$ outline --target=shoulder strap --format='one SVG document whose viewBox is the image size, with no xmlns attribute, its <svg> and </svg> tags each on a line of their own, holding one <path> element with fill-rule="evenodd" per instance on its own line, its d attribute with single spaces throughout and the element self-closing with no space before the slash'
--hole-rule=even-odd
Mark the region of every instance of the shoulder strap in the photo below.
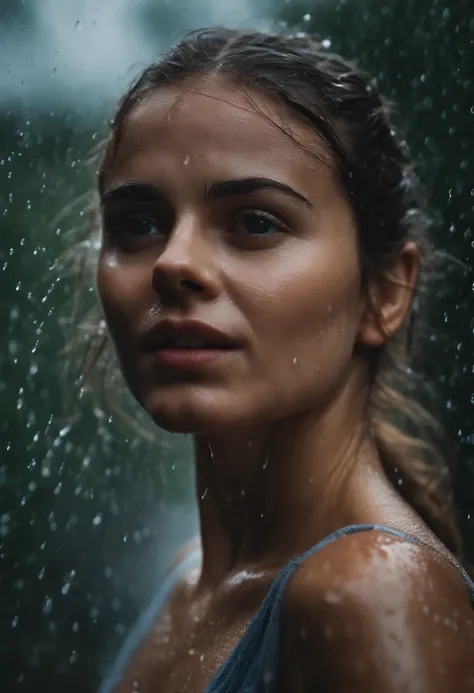
<svg viewBox="0 0 474 693">
<path fill-rule="evenodd" d="M 272 587 L 276 584 L 271 612 L 267 618 L 267 627 L 264 642 L 258 657 L 258 670 L 260 679 L 264 682 L 263 693 L 275 693 L 278 689 L 278 682 L 274 676 L 276 664 L 279 660 L 280 636 L 280 620 L 281 608 L 286 586 L 297 568 L 309 557 L 342 536 L 364 531 L 376 530 L 385 532 L 404 539 L 409 542 L 425 546 L 426 543 L 414 536 L 393 528 L 377 524 L 361 524 L 347 526 L 337 530 L 329 535 L 305 552 L 297 556 L 284 566 L 278 575 Z M 473 608 L 474 608 L 474 583 L 454 556 L 449 555 L 450 562 L 460 573 L 467 587 Z"/>
<path fill-rule="evenodd" d="M 116 685 L 120 682 L 127 664 L 135 650 L 148 632 L 164 607 L 177 583 L 184 574 L 194 566 L 198 564 L 201 554 L 199 542 L 193 540 L 187 544 L 177 555 L 165 574 L 165 578 L 152 600 L 142 613 L 125 640 L 109 673 L 102 682 L 98 693 L 112 693 Z"/>
<path fill-rule="evenodd" d="M 373 530 L 383 531 L 411 542 L 425 545 L 416 537 L 383 525 L 361 524 L 347 526 L 337 530 L 329 535 L 305 552 L 293 558 L 280 570 L 245 633 L 206 689 L 205 693 L 268 693 L 276 693 L 279 689 L 279 675 L 280 649 L 281 645 L 280 620 L 281 608 L 286 586 L 297 568 L 310 556 L 342 536 L 358 532 Z M 458 567 L 469 589 L 474 607 L 474 585 L 460 565 L 455 561 L 454 565 Z"/>
</svg>

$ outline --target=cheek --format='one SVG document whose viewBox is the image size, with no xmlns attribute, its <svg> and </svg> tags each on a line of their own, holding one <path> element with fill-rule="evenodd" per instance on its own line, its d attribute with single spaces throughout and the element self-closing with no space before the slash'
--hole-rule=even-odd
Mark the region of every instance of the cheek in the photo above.
<svg viewBox="0 0 474 693">
<path fill-rule="evenodd" d="M 262 340 L 278 345 L 278 352 L 299 345 L 300 350 L 306 340 L 314 344 L 330 334 L 336 336 L 347 329 L 353 337 L 358 331 L 360 306 L 360 278 L 357 251 L 351 247 L 344 252 L 338 252 L 337 247 L 310 247 L 305 252 L 300 249 L 292 255 L 287 253 L 276 261 L 268 264 L 265 272 L 247 273 L 245 311 L 250 317 L 252 327 Z"/>
<path fill-rule="evenodd" d="M 118 260 L 116 253 L 110 252 L 100 254 L 97 270 L 97 285 L 100 299 L 109 330 L 118 347 L 122 341 L 129 341 L 126 336 L 130 336 L 135 332 L 138 316 L 143 315 L 145 302 L 149 289 L 147 279 L 150 275 L 146 268 L 137 263 L 125 263 Z"/>
<path fill-rule="evenodd" d="M 249 277 L 245 312 L 249 315 L 255 340 L 256 364 L 255 380 L 259 379 L 258 374 L 266 373 L 267 386 L 271 388 L 275 397 L 296 399 L 322 397 L 339 385 L 350 364 L 360 321 L 360 278 L 357 251 L 350 247 L 342 254 L 337 248 L 327 247 L 309 247 L 305 253 L 286 254 L 265 272 Z"/>
</svg>

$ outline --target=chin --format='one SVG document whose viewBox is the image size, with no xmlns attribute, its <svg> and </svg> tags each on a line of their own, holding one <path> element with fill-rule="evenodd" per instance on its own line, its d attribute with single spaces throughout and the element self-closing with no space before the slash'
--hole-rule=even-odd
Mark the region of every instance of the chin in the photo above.
<svg viewBox="0 0 474 693">
<path fill-rule="evenodd" d="M 229 427 L 223 425 L 217 421 L 211 416 L 189 415 L 178 415 L 173 412 L 168 412 L 160 410 L 155 410 L 149 413 L 154 423 L 161 429 L 171 433 L 177 433 L 195 435 L 215 434 Z"/>
<path fill-rule="evenodd" d="M 139 402 L 158 427 L 171 433 L 194 434 L 215 434 L 234 427 L 237 423 L 234 413 L 229 417 L 225 415 L 226 411 L 232 412 L 232 408 L 223 406 L 217 402 L 217 396 L 210 402 L 201 397 L 195 396 L 185 397 L 175 397 L 171 394 L 159 393 L 152 393 L 143 401 Z"/>
</svg>

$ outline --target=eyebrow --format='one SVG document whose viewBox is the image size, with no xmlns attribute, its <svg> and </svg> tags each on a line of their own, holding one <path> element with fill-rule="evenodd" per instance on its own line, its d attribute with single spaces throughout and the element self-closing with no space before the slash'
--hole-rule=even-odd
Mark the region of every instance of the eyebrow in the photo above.
<svg viewBox="0 0 474 693">
<path fill-rule="evenodd" d="M 275 180 L 261 177 L 250 177 L 238 179 L 213 182 L 206 191 L 206 199 L 215 199 L 250 194 L 257 191 L 267 189 L 279 191 L 287 196 L 302 202 L 313 210 L 313 206 L 306 197 L 289 186 Z"/>
<path fill-rule="evenodd" d="M 275 190 L 301 202 L 311 209 L 315 209 L 306 197 L 286 184 L 271 179 L 260 177 L 249 177 L 247 178 L 215 181 L 205 189 L 205 200 L 212 200 L 221 199 L 234 196 L 247 195 L 260 190 Z M 113 200 L 127 200 L 146 203 L 162 201 L 163 193 L 156 186 L 146 183 L 135 181 L 130 181 L 111 188 L 104 193 L 101 199 L 101 205 Z"/>
</svg>

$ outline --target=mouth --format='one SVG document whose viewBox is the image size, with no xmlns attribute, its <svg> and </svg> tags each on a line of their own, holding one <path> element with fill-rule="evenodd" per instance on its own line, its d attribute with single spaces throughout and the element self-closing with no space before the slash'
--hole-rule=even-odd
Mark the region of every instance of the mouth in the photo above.
<svg viewBox="0 0 474 693">
<path fill-rule="evenodd" d="M 239 345 L 226 334 L 210 326 L 194 321 L 184 321 L 180 323 L 168 321 L 163 321 L 157 325 L 150 335 L 149 347 L 158 363 L 164 366 L 175 368 L 193 369 L 209 365 L 217 360 L 231 356 L 239 349 Z"/>
<path fill-rule="evenodd" d="M 162 340 L 160 342 L 155 348 L 156 351 L 163 350 L 233 350 L 237 348 L 234 346 L 220 342 L 192 337 L 180 336 L 175 337 L 169 337 Z"/>
<path fill-rule="evenodd" d="M 160 365 L 172 368 L 194 369 L 204 367 L 235 353 L 236 347 L 223 346 L 215 343 L 198 340 L 187 340 L 183 338 L 166 340 L 160 347 L 155 349 L 154 354 L 155 359 Z"/>
</svg>

